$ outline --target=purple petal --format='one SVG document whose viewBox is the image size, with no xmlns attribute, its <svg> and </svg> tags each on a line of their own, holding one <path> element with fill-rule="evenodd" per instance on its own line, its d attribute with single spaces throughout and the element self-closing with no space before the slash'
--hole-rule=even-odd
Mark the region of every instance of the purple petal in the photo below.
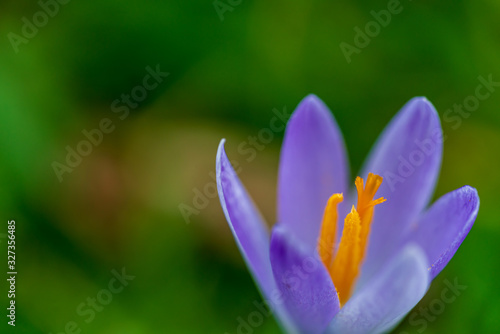
<svg viewBox="0 0 500 334">
<path fill-rule="evenodd" d="M 442 156 L 442 131 L 438 115 L 432 104 L 424 98 L 413 98 L 402 109 L 389 124 L 378 140 L 365 164 L 362 175 L 366 177 L 369 172 L 384 176 L 384 182 L 377 193 L 377 197 L 385 197 L 388 201 L 376 207 L 370 235 L 367 257 L 364 263 L 360 284 L 364 284 L 389 257 L 396 251 L 395 247 L 400 244 L 403 233 L 410 223 L 414 221 L 426 206 L 431 198 L 438 177 Z"/>
<path fill-rule="evenodd" d="M 425 294 L 430 283 L 430 279 L 426 264 L 427 262 L 424 252 L 416 245 L 408 245 L 396 256 L 367 284 L 350 299 L 335 317 L 326 333 L 347 333 L 351 334 L 378 333 L 386 332 L 402 320 L 405 315 L 412 309 Z"/>
<path fill-rule="evenodd" d="M 270 241 L 269 236 L 269 232 L 258 211 L 240 181 L 229 161 L 225 152 L 224 147 L 225 140 L 222 140 L 219 146 L 217 155 L 216 166 L 217 186 L 221 205 L 237 244 L 257 285 L 264 296 L 268 298 L 268 305 L 271 307 L 275 306 L 273 293 L 279 292 L 274 280 L 269 257 Z M 274 310 L 277 314 L 277 318 L 288 331 L 293 331 L 293 327 L 286 313 L 282 307 L 275 307 Z"/>
<path fill-rule="evenodd" d="M 342 136 L 330 111 L 320 99 L 314 95 L 309 95 L 301 101 L 288 123 L 282 148 L 279 173 L 278 200 L 278 221 L 302 241 L 308 252 L 312 253 L 316 247 L 324 209 L 330 196 L 335 193 L 345 193 L 347 178 L 347 160 Z"/>
<path fill-rule="evenodd" d="M 310 255 L 298 246 L 297 240 L 281 226 L 277 225 L 272 231 L 270 257 L 274 276 L 282 295 L 282 301 L 302 333 L 322 333 L 340 308 L 339 300 L 335 288 L 327 270 L 318 258 Z"/>
<path fill-rule="evenodd" d="M 442 196 L 419 220 L 415 225 L 410 227 L 408 236 L 409 240 L 418 243 L 426 253 L 428 261 L 428 265 L 432 279 L 447 265 L 469 232 L 477 216 L 479 208 L 479 198 L 476 189 L 466 186 Z"/>
</svg>

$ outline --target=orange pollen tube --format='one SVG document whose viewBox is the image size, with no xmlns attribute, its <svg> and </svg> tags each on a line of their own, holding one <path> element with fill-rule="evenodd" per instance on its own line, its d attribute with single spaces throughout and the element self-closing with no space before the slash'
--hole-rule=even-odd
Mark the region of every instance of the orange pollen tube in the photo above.
<svg viewBox="0 0 500 334">
<path fill-rule="evenodd" d="M 358 194 L 358 201 L 356 209 L 353 205 L 351 212 L 345 217 L 344 228 L 338 246 L 335 246 L 338 214 L 337 209 L 338 204 L 343 200 L 343 194 L 335 194 L 330 197 L 326 206 L 324 213 L 320 235 L 317 248 L 322 261 L 329 272 L 338 294 L 341 306 L 345 304 L 351 295 L 354 284 L 359 274 L 360 268 L 365 255 L 375 206 L 386 201 L 385 198 L 373 199 L 382 182 L 383 178 L 377 175 L 369 173 L 365 187 L 363 178 L 357 177 L 355 183 Z"/>
</svg>

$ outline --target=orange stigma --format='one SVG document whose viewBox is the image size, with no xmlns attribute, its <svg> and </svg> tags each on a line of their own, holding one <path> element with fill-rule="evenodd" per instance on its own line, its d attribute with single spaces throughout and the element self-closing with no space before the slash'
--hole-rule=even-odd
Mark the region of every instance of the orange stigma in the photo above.
<svg viewBox="0 0 500 334">
<path fill-rule="evenodd" d="M 369 173 L 365 187 L 363 178 L 357 177 L 355 183 L 358 194 L 358 201 L 356 209 L 353 205 L 351 212 L 345 218 L 343 231 L 337 248 L 335 244 L 338 214 L 337 209 L 337 205 L 343 201 L 343 194 L 333 194 L 328 201 L 324 213 L 320 235 L 318 242 L 318 251 L 321 259 L 325 266 L 328 270 L 338 293 L 341 306 L 345 304 L 352 293 L 352 289 L 360 271 L 360 267 L 365 255 L 367 246 L 370 227 L 373 217 L 375 205 L 385 202 L 385 198 L 373 199 L 382 182 L 383 178 L 377 175 Z"/>
</svg>

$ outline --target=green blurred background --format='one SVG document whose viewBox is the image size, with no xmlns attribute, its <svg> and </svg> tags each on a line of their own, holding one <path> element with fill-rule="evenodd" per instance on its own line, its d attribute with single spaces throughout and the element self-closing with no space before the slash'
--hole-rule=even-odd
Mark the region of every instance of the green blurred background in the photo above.
<svg viewBox="0 0 500 334">
<path fill-rule="evenodd" d="M 387 9 L 388 1 L 248 1 L 222 0 L 219 4 L 220 16 L 212 1 L 71 1 L 48 10 L 55 14 L 44 22 L 41 4 L 34 1 L 3 0 L 0 4 L 0 205 L 3 221 L 17 220 L 17 326 L 13 330 L 2 315 L 1 333 L 71 333 L 73 321 L 82 333 L 237 333 L 238 317 L 247 318 L 261 299 L 237 249 L 217 199 L 211 195 L 204 200 L 196 196 L 198 191 L 213 193 L 216 148 L 221 138 L 227 138 L 228 155 L 240 164 L 241 177 L 269 223 L 274 223 L 277 168 L 282 131 L 249 163 L 237 150 L 238 145 L 269 125 L 274 109 L 291 111 L 306 94 L 315 93 L 332 109 L 345 137 L 354 176 L 375 139 L 394 114 L 413 96 L 424 95 L 434 103 L 442 119 L 446 111 L 475 93 L 481 76 L 500 82 L 500 2 L 494 0 L 400 1 L 401 12 L 347 62 L 339 46 L 343 42 L 354 45 L 355 27 L 363 29 L 373 18 L 370 12 Z M 496 333 L 500 331 L 499 240 L 498 174 L 500 139 L 500 87 L 460 123 L 444 121 L 445 141 L 443 166 L 435 198 L 468 183 L 478 189 L 481 199 L 480 215 L 465 242 L 416 309 L 415 319 L 426 319 L 417 312 L 441 298 L 441 291 L 456 278 L 468 288 L 436 316 L 415 326 L 407 317 L 394 333 Z M 68 146 L 74 150 L 85 137 L 82 131 L 95 129 L 107 117 L 115 126 L 60 182 L 53 168 L 54 161 L 64 164 Z M 141 85 L 150 67 L 170 74 L 126 115 L 113 112 L 112 102 Z M 115 269 L 136 277 L 91 317 L 78 314 L 78 308 L 90 298 L 103 297 Z M 279 333 L 279 328 L 272 317 L 251 331 L 255 333 Z M 41 25 L 30 38 L 23 37 L 24 18 Z M 0 233 L 1 254 L 6 254 L 6 223 Z M 2 308 L 7 307 L 6 285 L 2 283 Z M 188 206 L 195 208 L 186 220 L 180 211 Z M 1 256 L 2 269 L 6 267 L 6 256 Z"/>
</svg>

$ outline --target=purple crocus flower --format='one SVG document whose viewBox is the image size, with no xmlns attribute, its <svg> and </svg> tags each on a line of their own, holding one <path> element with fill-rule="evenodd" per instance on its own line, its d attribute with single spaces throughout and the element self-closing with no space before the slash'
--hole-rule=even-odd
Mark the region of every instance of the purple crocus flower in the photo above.
<svg viewBox="0 0 500 334">
<path fill-rule="evenodd" d="M 291 333 L 383 333 L 395 327 L 425 294 L 431 282 L 451 259 L 471 228 L 478 214 L 479 202 L 477 191 L 468 185 L 445 195 L 428 207 L 439 173 L 442 156 L 442 131 L 438 115 L 432 104 L 424 98 L 417 97 L 409 101 L 394 118 L 380 136 L 360 173 L 367 180 L 357 177 L 354 188 L 349 188 L 348 162 L 342 136 L 330 111 L 318 97 L 309 94 L 299 105 L 288 122 L 281 154 L 279 173 L 277 222 L 270 232 L 232 167 L 224 150 L 224 139 L 220 143 L 216 163 L 218 192 L 223 210 L 238 246 L 265 300 L 285 331 Z M 376 193 L 382 198 L 374 199 Z"/>
</svg>

